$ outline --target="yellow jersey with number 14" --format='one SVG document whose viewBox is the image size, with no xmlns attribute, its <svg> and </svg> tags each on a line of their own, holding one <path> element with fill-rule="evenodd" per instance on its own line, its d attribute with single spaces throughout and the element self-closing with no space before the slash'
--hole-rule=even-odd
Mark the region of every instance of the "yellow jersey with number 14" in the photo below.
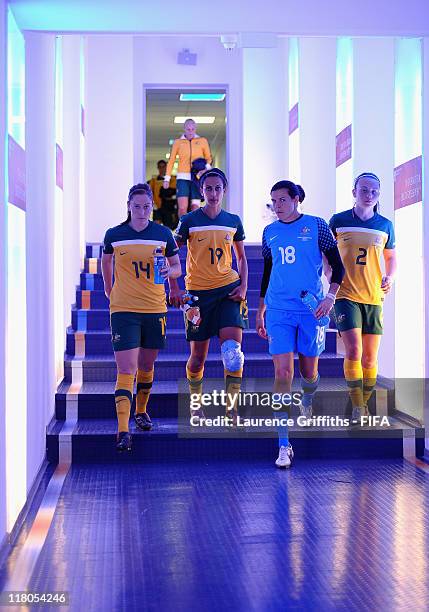
<svg viewBox="0 0 429 612">
<path fill-rule="evenodd" d="M 129 224 L 123 224 L 107 230 L 104 240 L 104 254 L 114 254 L 114 282 L 110 298 L 110 312 L 163 313 L 167 311 L 165 289 L 164 284 L 154 284 L 154 262 L 155 250 L 160 247 L 164 255 L 168 258 L 178 253 L 178 249 L 170 229 L 150 221 L 147 227 L 139 232 L 131 228 Z"/>
</svg>

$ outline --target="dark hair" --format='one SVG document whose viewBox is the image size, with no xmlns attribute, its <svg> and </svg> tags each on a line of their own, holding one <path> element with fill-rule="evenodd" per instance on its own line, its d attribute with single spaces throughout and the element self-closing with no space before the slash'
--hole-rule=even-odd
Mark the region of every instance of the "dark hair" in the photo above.
<svg viewBox="0 0 429 612">
<path fill-rule="evenodd" d="M 158 165 L 163 164 L 167 165 L 167 162 L 163 159 L 162 159 L 157 162 L 157 166 L 160 166 Z"/>
<path fill-rule="evenodd" d="M 288 192 L 291 198 L 299 197 L 299 201 L 302 202 L 305 196 L 305 192 L 302 188 L 291 181 L 287 180 L 281 180 L 274 184 L 270 191 L 270 193 L 277 191 L 281 189 L 286 189 Z M 302 196 L 302 201 L 301 199 Z"/>
<path fill-rule="evenodd" d="M 129 191 L 127 202 L 128 205 L 134 195 L 143 194 L 149 196 L 153 203 L 153 194 L 151 189 L 148 183 L 140 183 L 133 186 Z M 119 225 L 124 225 L 129 223 L 131 219 L 131 214 L 129 210 L 125 221 Z"/>
<path fill-rule="evenodd" d="M 378 176 L 375 174 L 371 172 L 363 172 L 356 177 L 354 181 L 354 189 L 356 189 L 358 183 L 361 178 L 368 178 L 376 180 L 379 184 L 379 186 L 381 186 L 381 182 Z M 379 207 L 379 203 L 377 203 L 373 208 L 373 212 L 377 212 Z"/>
<path fill-rule="evenodd" d="M 222 181 L 224 189 L 226 189 L 228 182 L 226 177 L 223 171 L 217 168 L 211 168 L 211 169 L 203 173 L 199 180 L 199 186 L 201 190 L 202 190 L 204 183 L 204 181 L 208 178 L 212 176 L 220 178 Z"/>
</svg>

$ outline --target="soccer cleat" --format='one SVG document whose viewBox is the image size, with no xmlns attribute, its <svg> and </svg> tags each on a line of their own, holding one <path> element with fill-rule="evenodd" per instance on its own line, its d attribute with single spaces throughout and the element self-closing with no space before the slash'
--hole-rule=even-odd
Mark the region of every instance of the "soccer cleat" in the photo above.
<svg viewBox="0 0 429 612">
<path fill-rule="evenodd" d="M 140 430 L 147 431 L 151 429 L 153 424 L 147 412 L 142 412 L 144 413 L 135 413 L 134 416 L 134 420 L 136 424 L 136 425 Z"/>
<path fill-rule="evenodd" d="M 361 420 L 362 410 L 364 413 L 364 409 L 359 407 L 353 407 L 352 412 L 351 420 L 351 424 L 354 425 L 360 424 Z"/>
<path fill-rule="evenodd" d="M 131 451 L 132 441 L 131 434 L 128 432 L 118 432 L 117 437 L 116 448 L 118 452 L 122 452 Z"/>
<path fill-rule="evenodd" d="M 238 421 L 238 411 L 234 409 L 230 409 L 232 410 L 227 410 L 225 414 L 225 421 L 228 425 L 230 427 L 237 427 Z"/>
<path fill-rule="evenodd" d="M 201 425 L 203 425 L 206 419 L 205 414 L 202 408 L 197 408 L 199 409 L 191 409 L 190 415 L 191 419 L 193 417 L 197 417 L 199 420 Z"/>
<path fill-rule="evenodd" d="M 279 455 L 275 463 L 276 467 L 281 468 L 290 468 L 294 454 L 291 444 L 287 446 L 281 446 L 279 450 Z"/>
</svg>

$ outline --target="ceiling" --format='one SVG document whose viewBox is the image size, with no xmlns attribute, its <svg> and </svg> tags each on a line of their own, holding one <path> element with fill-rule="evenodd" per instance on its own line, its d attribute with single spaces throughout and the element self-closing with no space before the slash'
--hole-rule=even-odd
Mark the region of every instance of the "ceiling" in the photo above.
<svg viewBox="0 0 429 612">
<path fill-rule="evenodd" d="M 166 159 L 166 154 L 170 149 L 169 140 L 179 137 L 183 132 L 182 125 L 173 123 L 174 116 L 215 116 L 214 124 L 197 125 L 197 133 L 207 138 L 214 154 L 225 145 L 226 125 L 225 121 L 226 113 L 226 100 L 219 102 L 181 102 L 179 97 L 183 90 L 167 89 L 147 89 L 146 94 L 146 159 L 147 177 L 156 172 L 156 162 L 160 159 Z M 185 88 L 186 93 L 207 93 L 207 90 Z M 209 92 L 216 93 L 225 93 L 224 90 L 212 88 Z"/>
<path fill-rule="evenodd" d="M 185 4 L 172 0 L 123 0 L 119 2 L 115 0 L 10 0 L 10 4 L 20 29 L 53 32 L 144 33 L 160 35 L 185 34 L 218 36 L 227 33 L 265 33 L 304 36 L 429 36 L 429 4 L 428 0 L 342 0 L 263 0 L 217 0 L 215 4 L 206 5 L 200 0 L 187 0 Z"/>
</svg>

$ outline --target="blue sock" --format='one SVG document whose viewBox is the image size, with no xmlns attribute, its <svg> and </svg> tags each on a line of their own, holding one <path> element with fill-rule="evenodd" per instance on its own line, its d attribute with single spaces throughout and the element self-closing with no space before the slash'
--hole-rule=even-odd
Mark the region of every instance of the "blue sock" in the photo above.
<svg viewBox="0 0 429 612">
<path fill-rule="evenodd" d="M 314 380 L 304 378 L 301 373 L 302 400 L 302 405 L 307 408 L 312 404 L 313 397 L 317 389 L 320 379 L 319 373 Z"/>
<path fill-rule="evenodd" d="M 279 439 L 279 447 L 283 446 L 287 447 L 289 444 L 288 431 L 288 426 L 286 425 L 278 426 L 277 431 L 278 431 Z M 288 413 L 284 412 L 275 412 L 274 417 L 281 419 L 287 419 L 288 417 Z"/>
</svg>

